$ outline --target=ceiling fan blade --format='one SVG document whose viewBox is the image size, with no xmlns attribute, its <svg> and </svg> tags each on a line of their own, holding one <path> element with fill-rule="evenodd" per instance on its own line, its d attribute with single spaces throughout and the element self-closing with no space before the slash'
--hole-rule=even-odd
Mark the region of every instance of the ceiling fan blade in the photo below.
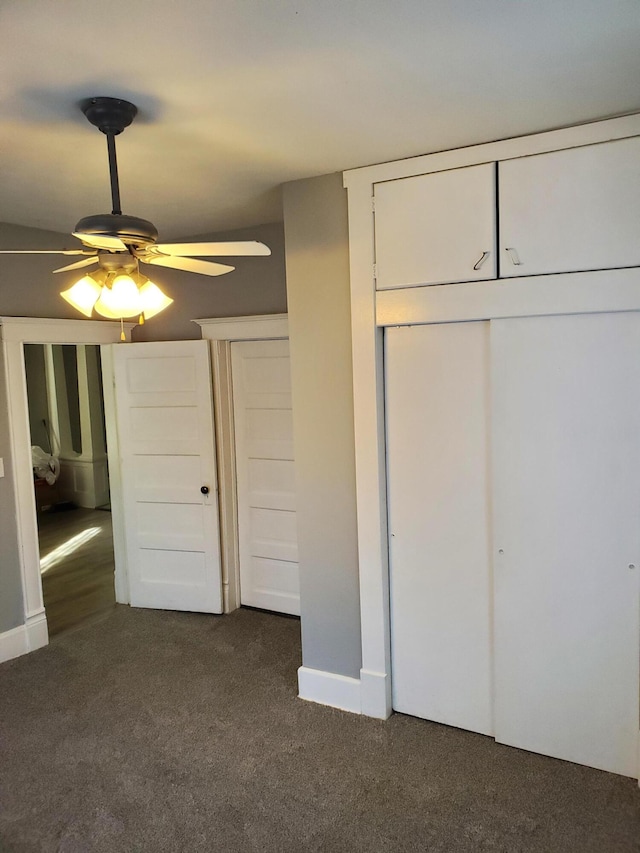
<svg viewBox="0 0 640 853">
<path fill-rule="evenodd" d="M 239 241 L 235 242 L 209 242 L 187 243 L 169 243 L 159 244 L 153 247 L 163 253 L 176 257 L 194 256 L 198 257 L 235 256 L 265 256 L 271 254 L 271 250 L 263 243 L 256 241 Z"/>
<path fill-rule="evenodd" d="M 101 235 L 88 234 L 80 232 L 73 232 L 73 236 L 81 240 L 84 244 L 94 248 L 106 250 L 126 251 L 127 247 L 123 241 L 116 237 Z"/>
<path fill-rule="evenodd" d="M 63 267 L 53 270 L 53 273 L 57 273 L 62 272 L 78 269 L 97 263 L 98 259 L 97 255 L 93 255 L 93 256 L 85 258 L 81 260 Z"/>
<path fill-rule="evenodd" d="M 212 276 L 218 276 L 232 271 L 236 267 L 184 257 L 184 258 L 167 256 L 139 255 L 139 259 L 144 263 L 171 268 Z"/>
<path fill-rule="evenodd" d="M 0 250 L 0 254 L 60 254 L 70 256 L 90 254 L 82 249 L 75 249 L 73 250 Z"/>
</svg>

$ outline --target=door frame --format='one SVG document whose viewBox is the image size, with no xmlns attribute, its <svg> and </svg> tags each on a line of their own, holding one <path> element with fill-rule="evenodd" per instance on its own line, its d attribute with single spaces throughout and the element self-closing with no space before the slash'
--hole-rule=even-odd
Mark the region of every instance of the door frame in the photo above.
<svg viewBox="0 0 640 853">
<path fill-rule="evenodd" d="M 231 344 L 237 341 L 254 341 L 280 339 L 289 339 L 288 314 L 278 314 L 202 319 L 194 320 L 201 328 L 202 338 L 210 341 L 213 389 L 215 435 L 217 454 L 220 527 L 220 544 L 222 573 L 223 611 L 228 613 L 240 607 L 240 582 L 235 434 L 234 428 Z"/>
<path fill-rule="evenodd" d="M 121 324 L 105 321 L 52 319 L 46 318 L 0 317 L 0 335 L 7 400 L 12 482 L 14 493 L 19 562 L 23 600 L 23 624 L 14 630 L 21 631 L 21 638 L 12 642 L 12 657 L 47 645 L 49 640 L 46 616 L 43 599 L 36 508 L 32 472 L 30 435 L 24 344 L 48 344 L 95 345 L 116 343 L 120 340 Z M 125 333 L 128 341 L 135 323 L 124 323 Z M 111 457 L 116 448 L 107 449 Z M 105 415 L 107 402 L 105 393 Z"/>
</svg>

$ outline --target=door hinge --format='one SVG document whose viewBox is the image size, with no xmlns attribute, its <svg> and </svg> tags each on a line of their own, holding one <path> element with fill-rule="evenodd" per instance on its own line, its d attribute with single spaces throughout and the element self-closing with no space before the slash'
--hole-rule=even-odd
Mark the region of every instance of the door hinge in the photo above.
<svg viewBox="0 0 640 853">
<path fill-rule="evenodd" d="M 375 212 L 376 202 L 375 197 L 376 196 L 372 195 L 371 200 L 371 208 L 373 212 Z"/>
<path fill-rule="evenodd" d="M 377 281 L 377 265 L 375 262 L 373 265 L 373 278 L 374 282 Z"/>
</svg>

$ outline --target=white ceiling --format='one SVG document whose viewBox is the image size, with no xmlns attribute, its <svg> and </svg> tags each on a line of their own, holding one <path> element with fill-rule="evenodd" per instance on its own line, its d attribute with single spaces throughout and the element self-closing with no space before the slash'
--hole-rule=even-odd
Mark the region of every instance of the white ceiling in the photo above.
<svg viewBox="0 0 640 853">
<path fill-rule="evenodd" d="M 0 221 L 68 232 L 82 216 L 108 211 L 110 204 L 105 140 L 76 107 L 79 99 L 96 95 L 122 96 L 138 104 L 140 115 L 118 141 L 123 212 L 153 220 L 164 240 L 280 220 L 280 184 L 285 181 L 640 110 L 640 2 L 634 0 L 230 0 L 0 0 Z"/>
</svg>

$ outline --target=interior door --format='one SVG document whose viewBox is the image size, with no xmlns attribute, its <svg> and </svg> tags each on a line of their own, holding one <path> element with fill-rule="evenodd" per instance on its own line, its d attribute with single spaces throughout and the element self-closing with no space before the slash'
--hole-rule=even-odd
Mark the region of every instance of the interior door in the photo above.
<svg viewBox="0 0 640 853">
<path fill-rule="evenodd" d="M 113 358 L 126 548 L 131 604 L 140 607 L 221 613 L 222 607 L 215 454 L 212 408 L 212 391 L 208 341 L 177 341 L 172 342 L 113 345 Z"/>
<path fill-rule="evenodd" d="M 637 775 L 639 691 L 640 457 L 640 313 L 630 313 L 528 318 L 491 321 L 493 413 L 495 592 L 495 737 L 503 743 L 629 776 Z"/>
<path fill-rule="evenodd" d="M 386 330 L 385 347 L 393 707 L 398 711 L 486 734 L 492 733 L 490 512 L 489 501 L 489 349 L 487 321 L 392 328 Z"/>
<path fill-rule="evenodd" d="M 231 345 L 235 433 L 241 604 L 296 615 L 300 614 L 298 561 L 289 344 L 287 340 L 236 341 Z"/>
</svg>

